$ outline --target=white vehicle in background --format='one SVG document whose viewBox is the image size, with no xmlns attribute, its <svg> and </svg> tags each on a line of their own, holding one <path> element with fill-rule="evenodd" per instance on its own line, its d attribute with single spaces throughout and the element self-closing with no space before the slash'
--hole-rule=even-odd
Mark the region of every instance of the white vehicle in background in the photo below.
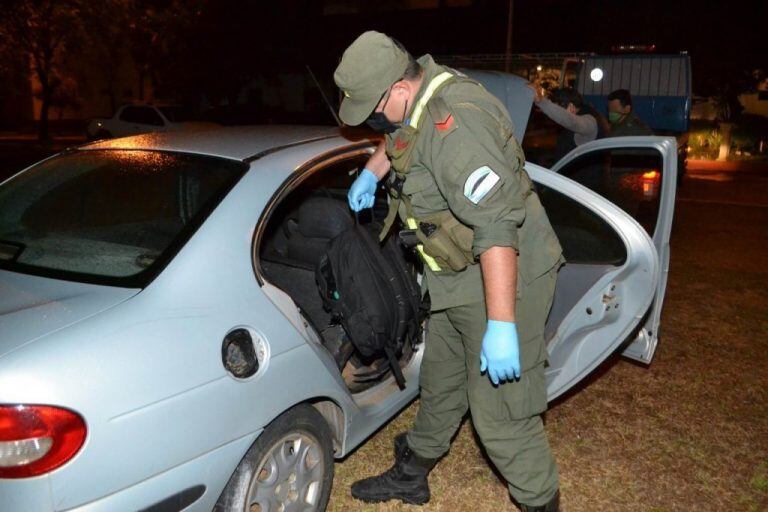
<svg viewBox="0 0 768 512">
<path fill-rule="evenodd" d="M 193 121 L 193 112 L 183 106 L 171 104 L 127 104 L 118 108 L 111 118 L 95 118 L 90 121 L 86 130 L 86 134 L 89 140 L 128 136 L 151 132 L 188 131 L 193 131 L 214 128 L 220 126 L 210 122 Z"/>
</svg>

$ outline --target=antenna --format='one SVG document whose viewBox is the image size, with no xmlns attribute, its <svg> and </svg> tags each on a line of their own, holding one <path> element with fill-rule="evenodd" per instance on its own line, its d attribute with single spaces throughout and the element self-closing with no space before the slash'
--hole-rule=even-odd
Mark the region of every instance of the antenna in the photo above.
<svg viewBox="0 0 768 512">
<path fill-rule="evenodd" d="M 336 113 L 319 82 L 312 71 L 309 65 L 305 65 L 311 77 L 320 91 L 321 95 L 329 110 L 336 122 L 339 127 L 343 127 L 343 124 Z"/>
</svg>

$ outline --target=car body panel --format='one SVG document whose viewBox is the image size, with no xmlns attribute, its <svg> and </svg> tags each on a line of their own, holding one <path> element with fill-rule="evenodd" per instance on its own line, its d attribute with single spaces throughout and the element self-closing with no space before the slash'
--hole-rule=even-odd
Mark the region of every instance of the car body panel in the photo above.
<svg viewBox="0 0 768 512">
<path fill-rule="evenodd" d="M 136 294 L 139 290 L 92 285 L 83 283 L 64 281 L 0 270 L 0 350 L 0 358 L 18 348 L 39 338 L 76 323 L 124 301 Z"/>
<path fill-rule="evenodd" d="M 632 148 L 653 149 L 659 152 L 663 161 L 659 213 L 653 236 L 653 242 L 657 252 L 660 269 L 660 274 L 656 287 L 654 302 L 641 329 L 634 341 L 627 346 L 624 352 L 625 356 L 646 364 L 651 363 L 658 341 L 661 315 L 668 277 L 670 252 L 669 243 L 673 219 L 677 180 L 677 152 L 675 139 L 670 137 L 616 137 L 593 141 L 577 147 L 566 155 L 552 167 L 552 172 L 558 172 L 570 162 L 590 152 L 607 150 Z"/>
<path fill-rule="evenodd" d="M 299 145 L 308 141 L 338 135 L 338 128 L 318 126 L 297 127 L 291 126 L 248 126 L 219 128 L 208 132 L 181 132 L 151 133 L 117 139 L 97 141 L 80 147 L 79 150 L 117 149 L 136 150 L 155 150 L 199 154 L 237 160 L 246 160 L 287 145 Z"/>
</svg>

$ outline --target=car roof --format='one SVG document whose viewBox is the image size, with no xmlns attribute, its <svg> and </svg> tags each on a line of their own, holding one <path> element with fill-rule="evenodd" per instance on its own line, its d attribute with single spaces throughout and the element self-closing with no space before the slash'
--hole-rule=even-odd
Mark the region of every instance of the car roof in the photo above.
<svg viewBox="0 0 768 512">
<path fill-rule="evenodd" d="M 171 132 L 154 132 L 123 138 L 104 140 L 80 146 L 79 150 L 121 149 L 130 150 L 154 150 L 190 153 L 213 156 L 242 161 L 246 161 L 257 157 L 264 153 L 284 147 L 332 137 L 339 136 L 341 131 L 336 127 L 322 126 L 304 126 L 271 125 L 267 126 L 252 126 L 222 127 L 209 129 Z"/>
</svg>

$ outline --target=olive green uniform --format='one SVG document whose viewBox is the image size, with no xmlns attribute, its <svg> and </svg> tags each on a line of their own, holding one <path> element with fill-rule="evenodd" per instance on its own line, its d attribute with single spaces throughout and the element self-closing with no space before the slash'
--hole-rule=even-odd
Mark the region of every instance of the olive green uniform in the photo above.
<svg viewBox="0 0 768 512">
<path fill-rule="evenodd" d="M 640 136 L 653 135 L 653 131 L 641 120 L 633 113 L 631 112 L 622 118 L 619 122 L 612 124 L 610 128 L 609 137 L 630 136 Z"/>
<path fill-rule="evenodd" d="M 452 231 L 453 239 L 468 259 L 465 269 L 453 271 L 425 239 L 420 249 L 426 253 L 425 282 L 433 304 L 421 373 L 421 404 L 413 429 L 407 437 L 410 448 L 424 458 L 438 458 L 448 451 L 450 441 L 469 407 L 476 429 L 491 459 L 508 482 L 511 494 L 521 503 L 536 505 L 545 504 L 558 489 L 557 469 L 546 439 L 540 415 L 546 408 L 544 325 L 551 305 L 558 269 L 563 261 L 561 248 L 524 168 L 523 154 L 504 106 L 480 85 L 468 79 L 454 76 L 435 90 L 436 78 L 451 70 L 438 65 L 427 55 L 418 60 L 424 69 L 424 80 L 408 125 L 387 136 L 387 152 L 395 171 L 404 179 L 402 193 L 411 203 L 400 202 L 400 214 L 407 225 L 409 216 L 420 222 L 436 222 L 442 231 Z M 481 253 L 494 246 L 513 247 L 519 253 L 516 316 L 520 346 L 522 375 L 519 381 L 494 386 L 480 370 L 480 352 L 487 321 L 482 276 L 478 259 Z M 418 103 L 426 95 L 430 98 L 423 113 L 419 112 Z"/>
</svg>

